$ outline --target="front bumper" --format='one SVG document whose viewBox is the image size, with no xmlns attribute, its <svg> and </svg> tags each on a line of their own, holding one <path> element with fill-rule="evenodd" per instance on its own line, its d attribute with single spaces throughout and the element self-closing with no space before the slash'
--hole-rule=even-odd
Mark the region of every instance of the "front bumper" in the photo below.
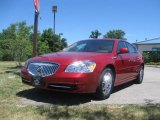
<svg viewBox="0 0 160 120">
<path fill-rule="evenodd" d="M 21 71 L 22 82 L 29 85 L 36 87 L 38 87 L 44 89 L 55 91 L 65 92 L 74 93 L 92 93 L 96 92 L 96 90 L 98 83 L 98 74 L 94 73 L 86 73 L 82 74 L 78 73 L 68 73 L 61 71 L 58 72 L 58 70 L 54 75 L 43 77 L 45 78 L 36 78 L 30 74 L 28 72 L 24 67 Z"/>
</svg>

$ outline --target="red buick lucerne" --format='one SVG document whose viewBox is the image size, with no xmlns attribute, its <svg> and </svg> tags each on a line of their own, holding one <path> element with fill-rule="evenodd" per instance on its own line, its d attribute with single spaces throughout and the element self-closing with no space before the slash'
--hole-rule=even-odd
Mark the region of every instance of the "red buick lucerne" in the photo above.
<svg viewBox="0 0 160 120">
<path fill-rule="evenodd" d="M 111 39 L 94 39 L 84 40 L 77 42 L 66 48 L 63 51 L 54 53 L 48 54 L 43 55 L 29 59 L 24 66 L 21 71 L 22 82 L 33 86 L 41 88 L 55 91 L 75 93 L 94 93 L 101 99 L 105 99 L 109 97 L 113 89 L 113 87 L 133 80 L 138 84 L 142 83 L 143 79 L 144 71 L 144 62 L 142 56 L 133 45 L 129 43 L 125 40 L 117 39 Z"/>
</svg>

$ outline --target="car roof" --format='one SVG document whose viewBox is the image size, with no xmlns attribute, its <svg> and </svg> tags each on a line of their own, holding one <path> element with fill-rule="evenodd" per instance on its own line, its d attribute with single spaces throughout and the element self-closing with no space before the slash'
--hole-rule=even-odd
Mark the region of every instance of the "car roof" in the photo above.
<svg viewBox="0 0 160 120">
<path fill-rule="evenodd" d="M 87 40 L 108 40 L 121 41 L 127 41 L 125 39 L 121 39 L 109 38 L 91 38 L 89 39 L 84 39 Z M 82 41 L 83 41 L 83 40 L 82 39 Z"/>
</svg>

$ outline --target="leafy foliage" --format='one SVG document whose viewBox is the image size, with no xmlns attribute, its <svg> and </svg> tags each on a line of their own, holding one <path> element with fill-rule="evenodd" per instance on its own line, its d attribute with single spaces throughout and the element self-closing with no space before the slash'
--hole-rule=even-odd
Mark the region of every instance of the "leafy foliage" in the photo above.
<svg viewBox="0 0 160 120">
<path fill-rule="evenodd" d="M 22 61 L 23 61 L 29 57 L 31 57 L 32 53 L 31 48 L 32 48 L 31 41 L 29 41 L 29 38 L 32 30 L 32 26 L 28 26 L 27 27 L 26 22 L 19 22 L 21 23 L 17 23 L 16 35 L 16 39 L 13 41 L 11 41 L 11 45 L 10 47 L 12 55 L 15 61 L 17 61 L 19 64 L 20 66 L 21 62 Z"/>
<path fill-rule="evenodd" d="M 0 52 L 1 56 L 0 54 L 0 60 L 13 60 L 13 59 L 10 48 L 11 46 L 11 41 L 14 41 L 16 38 L 16 24 L 11 24 L 7 29 L 3 30 L 1 34 L 0 35 L 0 44 L 1 54 Z"/>
<path fill-rule="evenodd" d="M 61 38 L 61 36 L 53 33 L 52 29 L 50 28 L 45 30 L 44 30 L 41 37 L 41 41 L 43 42 L 47 42 L 49 47 L 50 51 L 55 52 L 59 51 L 66 47 L 67 47 L 67 43 L 65 38 Z"/>
<path fill-rule="evenodd" d="M 12 40 L 8 39 L 3 39 L 5 40 L 0 40 L 0 48 L 1 52 L 0 55 L 1 53 L 0 57 L 1 55 L 0 59 L 3 60 L 12 60 L 14 59 L 10 56 L 12 56 L 10 52 L 10 41 Z"/>
<path fill-rule="evenodd" d="M 145 63 L 155 62 L 156 63 L 160 62 L 160 52 L 145 52 L 147 53 L 143 53 L 143 55 Z"/>
<path fill-rule="evenodd" d="M 0 40 L 10 39 L 15 40 L 16 38 L 16 26 L 18 25 L 14 24 L 11 24 L 7 29 L 3 30 L 1 34 L 0 35 Z"/>
<path fill-rule="evenodd" d="M 32 48 L 33 42 L 32 44 L 33 38 L 33 27 L 31 26 L 27 26 L 26 22 L 24 21 L 18 23 L 12 24 L 6 29 L 3 30 L 0 34 L 0 60 L 7 61 L 13 61 L 13 60 L 17 61 L 19 65 L 21 65 L 21 61 L 24 61 L 32 56 Z M 44 30 L 42 34 L 40 33 L 38 33 L 38 55 L 43 54 L 51 52 L 56 52 L 61 50 L 66 47 L 67 47 L 67 41 L 65 38 L 61 38 L 61 36 L 53 33 L 52 29 L 50 28 L 45 30 Z"/>
<path fill-rule="evenodd" d="M 124 39 L 125 32 L 122 30 L 118 30 L 120 29 L 116 30 L 111 30 L 104 35 L 104 38 L 111 38 L 120 39 Z"/>
<path fill-rule="evenodd" d="M 90 39 L 91 38 L 97 38 L 102 34 L 97 30 L 93 31 L 91 31 Z"/>
<path fill-rule="evenodd" d="M 32 46 L 31 42 L 25 39 L 16 39 L 15 41 L 11 41 L 11 43 L 12 45 L 10 49 L 13 57 L 15 61 L 17 61 L 19 66 L 21 66 L 21 62 L 25 60 L 30 57 L 31 57 L 32 53 Z"/>
<path fill-rule="evenodd" d="M 143 53 L 144 62 L 146 63 L 150 61 L 150 55 L 147 53 Z"/>
<path fill-rule="evenodd" d="M 50 53 L 51 51 L 49 48 L 48 43 L 45 41 L 46 42 L 38 41 L 38 54 L 41 55 L 46 53 Z"/>
</svg>

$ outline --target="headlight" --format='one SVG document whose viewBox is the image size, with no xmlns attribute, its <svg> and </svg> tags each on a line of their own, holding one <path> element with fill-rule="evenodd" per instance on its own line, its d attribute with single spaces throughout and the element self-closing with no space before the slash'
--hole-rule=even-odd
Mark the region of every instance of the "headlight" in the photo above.
<svg viewBox="0 0 160 120">
<path fill-rule="evenodd" d="M 67 66 L 66 70 L 65 71 L 65 72 L 78 73 L 86 73 L 93 72 L 96 66 L 96 63 L 92 61 L 86 60 L 88 61 L 78 61 L 71 64 Z"/>
</svg>

